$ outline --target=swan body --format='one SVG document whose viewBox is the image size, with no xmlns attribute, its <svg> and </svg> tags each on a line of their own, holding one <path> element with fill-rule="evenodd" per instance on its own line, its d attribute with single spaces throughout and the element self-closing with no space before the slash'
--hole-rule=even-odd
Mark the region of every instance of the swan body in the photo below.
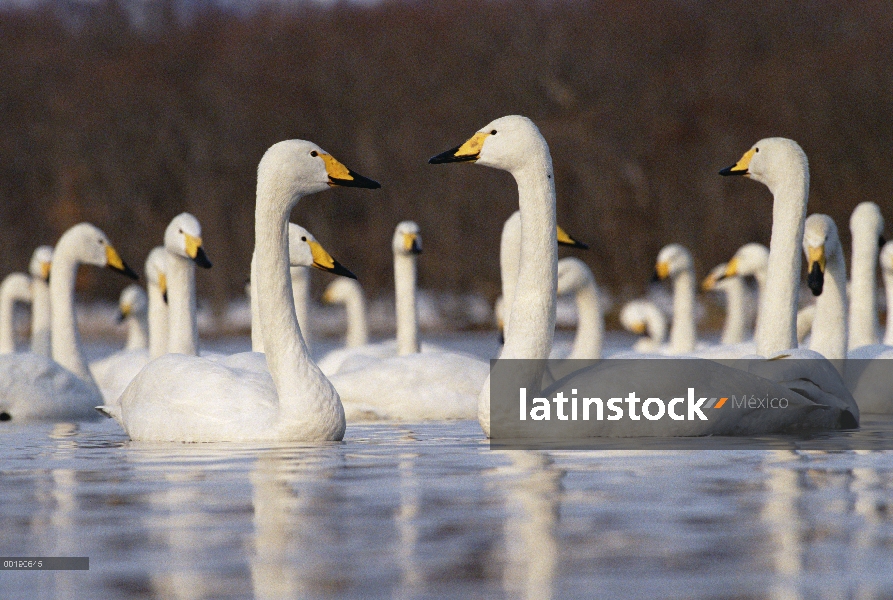
<svg viewBox="0 0 893 600">
<path fill-rule="evenodd" d="M 49 282 L 49 278 L 53 257 L 53 246 L 42 245 L 38 247 L 32 255 L 29 265 L 29 272 L 32 278 L 31 291 L 32 298 L 31 315 L 31 352 L 45 356 L 50 358 L 52 352 L 51 341 L 51 316 Z"/>
<path fill-rule="evenodd" d="M 430 162 L 438 163 L 470 161 L 509 171 L 517 181 L 523 230 L 521 263 L 515 301 L 511 308 L 511 322 L 500 358 L 546 359 L 549 355 L 554 328 L 557 269 L 557 249 L 553 234 L 555 225 L 555 192 L 548 146 L 534 124 L 524 117 L 509 116 L 490 123 L 462 145 L 432 158 Z M 715 390 L 718 383 L 727 384 L 733 380 L 740 390 L 749 386 L 794 397 L 799 408 L 786 415 L 775 415 L 767 411 L 729 411 L 729 419 L 664 423 L 659 432 L 626 429 L 622 421 L 588 422 L 579 434 L 583 436 L 614 435 L 708 435 L 718 433 L 766 433 L 798 428 L 835 428 L 858 423 L 858 409 L 846 392 L 838 375 L 827 361 L 815 360 L 818 382 L 800 382 L 797 371 L 802 361 L 764 361 L 757 367 L 761 373 L 742 372 L 708 360 L 677 361 L 679 381 Z M 607 379 L 627 383 L 632 376 L 627 362 L 601 361 L 593 367 L 571 374 L 545 392 L 550 395 L 559 390 L 571 395 L 571 388 L 584 387 L 582 383 Z M 544 368 L 540 359 L 524 367 L 511 360 L 507 369 L 516 368 L 521 372 L 516 380 L 520 387 L 539 390 Z M 479 419 L 486 435 L 490 435 L 490 381 L 480 390 Z M 510 405 L 511 416 L 499 414 L 496 418 L 516 418 L 517 404 L 514 400 Z M 792 387 L 781 385 L 780 381 L 790 382 Z M 522 294 L 529 294 L 528 301 L 522 300 Z M 625 365 L 616 370 L 612 363 Z"/>
<path fill-rule="evenodd" d="M 883 244 L 884 221 L 878 206 L 872 202 L 862 202 L 854 210 L 850 219 L 850 228 L 852 239 L 851 266 L 851 278 L 849 291 L 848 334 L 848 348 L 853 349 L 878 343 L 877 290 L 877 267 L 879 250 Z"/>
<path fill-rule="evenodd" d="M 404 221 L 397 225 L 392 241 L 394 257 L 397 315 L 397 345 L 373 345 L 372 353 L 366 346 L 348 355 L 330 379 L 340 395 L 348 420 L 392 420 L 411 421 L 474 418 L 477 412 L 477 395 L 489 371 L 488 363 L 466 354 L 434 349 L 421 349 L 418 343 L 415 299 L 416 277 L 416 255 L 421 252 L 421 238 L 418 226 L 414 222 Z"/>
<path fill-rule="evenodd" d="M 633 351 L 640 353 L 653 353 L 658 351 L 663 345 L 666 339 L 667 325 L 666 317 L 657 305 L 648 300 L 634 300 L 625 304 L 619 315 L 620 324 L 627 330 L 643 337 L 639 338 L 633 346 Z"/>
<path fill-rule="evenodd" d="M 15 352 L 14 309 L 16 303 L 32 303 L 31 277 L 24 273 L 12 273 L 6 276 L 0 284 L 0 354 L 9 354 Z"/>
<path fill-rule="evenodd" d="M 727 263 L 722 263 L 714 268 L 702 282 L 701 287 L 702 291 L 719 291 L 724 293 L 725 297 L 726 316 L 720 341 L 722 345 L 737 344 L 743 342 L 746 336 L 747 327 L 745 305 L 745 298 L 746 292 L 743 279 L 737 276 L 726 277 Z"/>
<path fill-rule="evenodd" d="M 71 228 L 63 234 L 55 248 L 50 277 L 50 292 L 52 304 L 52 359 L 35 353 L 0 355 L 0 421 L 59 420 L 90 420 L 98 416 L 91 408 L 103 399 L 85 363 L 76 326 L 74 307 L 75 278 L 79 264 L 89 264 L 106 267 L 136 278 L 111 245 L 104 233 L 93 225 L 82 223 Z"/>
<path fill-rule="evenodd" d="M 310 357 L 298 326 L 291 289 L 288 216 L 300 198 L 336 185 L 369 188 L 381 187 L 376 183 L 352 172 L 315 144 L 301 140 L 288 140 L 269 147 L 258 167 L 255 219 L 256 287 L 265 353 L 247 353 L 211 360 L 200 357 L 169 354 L 150 362 L 124 391 L 116 418 L 133 440 L 197 442 L 230 441 L 327 441 L 343 439 L 345 427 L 344 412 L 337 392 Z M 264 361 L 268 369 L 257 368 Z"/>
<path fill-rule="evenodd" d="M 368 344 L 368 328 L 365 297 L 361 286 L 354 280 L 343 278 L 339 278 L 330 283 L 324 293 L 322 300 L 328 304 L 343 304 L 345 308 L 347 325 L 345 339 L 345 348 L 358 348 Z"/>
<path fill-rule="evenodd" d="M 129 383 L 149 360 L 148 341 L 148 296 L 139 285 L 133 284 L 123 290 L 119 299 L 119 320 L 125 323 L 128 329 L 125 348 L 103 359 L 90 363 L 90 370 L 103 396 L 105 404 L 114 403 Z"/>
</svg>

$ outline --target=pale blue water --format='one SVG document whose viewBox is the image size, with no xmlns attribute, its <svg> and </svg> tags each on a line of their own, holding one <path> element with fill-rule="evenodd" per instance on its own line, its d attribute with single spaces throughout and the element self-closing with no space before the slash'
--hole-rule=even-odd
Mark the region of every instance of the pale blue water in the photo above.
<svg viewBox="0 0 893 600">
<path fill-rule="evenodd" d="M 893 598 L 893 452 L 695 451 L 598 451 L 580 452 L 490 451 L 476 423 L 350 425 L 344 442 L 312 445 L 151 444 L 130 442 L 112 421 L 6 427 L 0 436 L 0 553 L 7 556 L 89 556 L 90 571 L 46 572 L 0 571 L 0 598 L 80 598 L 153 597 L 186 598 L 300 597 L 501 598 L 641 597 L 656 598 Z"/>
</svg>

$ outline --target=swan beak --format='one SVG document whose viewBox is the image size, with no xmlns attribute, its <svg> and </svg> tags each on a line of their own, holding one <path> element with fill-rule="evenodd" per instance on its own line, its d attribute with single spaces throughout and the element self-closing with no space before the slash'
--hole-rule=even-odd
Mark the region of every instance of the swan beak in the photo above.
<svg viewBox="0 0 893 600">
<path fill-rule="evenodd" d="M 590 249 L 588 245 L 573 238 L 560 226 L 556 226 L 557 230 L 557 241 L 559 245 L 586 250 Z"/>
<path fill-rule="evenodd" d="M 319 156 L 323 159 L 327 173 L 329 178 L 328 185 L 333 186 L 356 187 L 370 189 L 378 189 L 382 186 L 375 181 L 353 172 L 329 154 L 319 153 Z"/>
<path fill-rule="evenodd" d="M 663 261 L 656 264 L 654 276 L 652 281 L 660 281 L 666 279 L 669 275 L 670 271 L 670 267 L 669 262 Z"/>
<path fill-rule="evenodd" d="M 168 302 L 167 293 L 167 289 L 166 274 L 162 273 L 159 273 L 158 278 L 158 285 L 161 292 L 164 303 L 167 304 Z"/>
<path fill-rule="evenodd" d="M 717 276 L 711 274 L 706 277 L 703 281 L 701 285 L 701 290 L 705 292 L 710 291 L 714 289 L 718 280 Z"/>
<path fill-rule="evenodd" d="M 749 175 L 748 168 L 752 158 L 756 152 L 755 148 L 748 150 L 736 164 L 721 170 L 719 174 L 723 176 L 732 176 L 741 175 L 745 176 Z"/>
<path fill-rule="evenodd" d="M 41 277 L 44 281 L 49 282 L 51 269 L 51 262 L 41 262 L 40 267 Z"/>
<path fill-rule="evenodd" d="M 117 317 L 117 322 L 120 323 L 124 322 L 130 315 L 132 311 L 132 305 L 128 304 L 121 306 L 119 313 Z"/>
<path fill-rule="evenodd" d="M 203 268 L 211 268 L 212 264 L 204 251 L 201 238 L 193 236 L 185 232 L 184 234 L 186 245 L 186 253 L 197 265 Z"/>
<path fill-rule="evenodd" d="M 480 156 L 480 152 L 487 137 L 492 134 L 484 132 L 478 132 L 463 144 L 455 148 L 448 150 L 429 159 L 429 164 L 440 164 L 460 162 L 475 162 Z"/>
<path fill-rule="evenodd" d="M 733 277 L 738 275 L 739 265 L 739 260 L 736 258 L 732 258 L 727 264 L 726 269 L 723 275 L 723 278 Z"/>
<path fill-rule="evenodd" d="M 636 322 L 629 325 L 632 332 L 638 335 L 644 335 L 646 332 L 646 324 L 643 322 Z"/>
<path fill-rule="evenodd" d="M 334 296 L 331 289 L 327 288 L 324 293 L 321 299 L 323 303 L 328 304 L 334 304 Z"/>
<path fill-rule="evenodd" d="M 880 234 L 879 239 L 879 248 L 884 248 L 882 247 L 886 244 L 886 240 L 884 236 Z"/>
<path fill-rule="evenodd" d="M 126 265 L 117 252 L 111 245 L 105 245 L 107 264 L 106 262 L 106 267 L 123 274 L 132 279 L 137 280 L 138 276 L 130 267 Z"/>
<path fill-rule="evenodd" d="M 353 279 L 358 279 L 355 275 L 331 257 L 331 256 L 318 242 L 310 240 L 307 243 L 311 250 L 313 261 L 312 266 L 317 269 Z"/>
<path fill-rule="evenodd" d="M 404 251 L 411 254 L 417 255 L 422 253 L 422 249 L 421 242 L 417 234 L 403 233 L 403 243 Z"/>
<path fill-rule="evenodd" d="M 822 293 L 824 281 L 824 275 L 826 264 L 826 259 L 823 246 L 808 249 L 807 264 L 808 275 L 807 280 L 808 285 L 814 296 L 818 296 Z"/>
</svg>

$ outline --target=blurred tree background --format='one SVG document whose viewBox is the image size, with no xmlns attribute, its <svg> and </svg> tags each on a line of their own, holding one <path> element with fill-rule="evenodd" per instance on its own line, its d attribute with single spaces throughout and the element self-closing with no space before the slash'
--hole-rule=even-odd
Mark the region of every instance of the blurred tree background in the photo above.
<svg viewBox="0 0 893 600">
<path fill-rule="evenodd" d="M 305 199 L 293 214 L 376 296 L 392 290 L 390 237 L 397 221 L 414 218 L 422 227 L 425 249 L 420 268 L 421 285 L 435 290 L 474 291 L 493 299 L 498 291 L 498 241 L 503 221 L 517 207 L 515 187 L 508 174 L 474 166 L 430 167 L 426 158 L 460 143 L 492 119 L 510 113 L 532 117 L 550 143 L 556 174 L 559 222 L 593 249 L 578 255 L 591 266 L 599 283 L 624 298 L 644 292 L 659 248 L 676 241 L 692 248 L 699 277 L 747 241 L 769 242 L 772 198 L 762 185 L 716 175 L 763 136 L 785 136 L 797 140 L 809 155 L 812 177 L 810 212 L 828 212 L 838 223 L 847 247 L 849 213 L 859 201 L 872 200 L 893 220 L 893 4 L 888 0 L 697 2 L 692 0 L 383 2 L 375 4 L 254 4 L 237 9 L 209 3 L 119 1 L 39 3 L 28 7 L 0 4 L 0 271 L 24 270 L 35 245 L 52 242 L 69 226 L 86 219 L 103 228 L 137 271 L 175 213 L 190 211 L 202 221 L 206 249 L 216 267 L 199 275 L 200 294 L 220 305 L 242 294 L 252 248 L 255 171 L 264 149 L 283 138 L 304 138 L 318 143 L 351 168 L 384 184 L 378 192 L 337 189 Z M 126 282 L 87 269 L 84 295 L 112 298 Z"/>
</svg>

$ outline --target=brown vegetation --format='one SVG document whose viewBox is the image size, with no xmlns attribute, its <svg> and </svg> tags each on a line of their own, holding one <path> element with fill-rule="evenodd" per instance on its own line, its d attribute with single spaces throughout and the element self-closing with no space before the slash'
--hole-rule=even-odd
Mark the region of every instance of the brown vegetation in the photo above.
<svg viewBox="0 0 893 600">
<path fill-rule="evenodd" d="M 498 239 L 503 221 L 517 205 L 510 176 L 480 167 L 429 167 L 426 158 L 459 143 L 494 117 L 522 113 L 537 122 L 550 144 L 556 171 L 560 224 L 594 248 L 584 255 L 600 283 L 625 296 L 643 292 L 659 247 L 674 240 L 693 248 L 699 275 L 749 240 L 768 242 L 771 210 L 768 192 L 757 184 L 717 176 L 761 136 L 778 135 L 798 139 L 810 158 L 812 177 L 811 211 L 827 212 L 838 221 L 846 244 L 848 212 L 861 200 L 878 201 L 889 220 L 893 182 L 893 5 L 888 1 L 710 3 L 662 0 L 524 2 L 458 0 L 449 2 L 387 2 L 371 7 L 264 9 L 242 18 L 210 9 L 183 23 L 169 17 L 135 29 L 115 2 L 101 5 L 75 24 L 58 16 L 57 8 L 0 13 L 0 228 L 3 238 L 0 271 L 23 270 L 34 245 L 52 242 L 69 225 L 87 219 L 105 229 L 127 260 L 137 268 L 174 214 L 187 209 L 203 222 L 206 248 L 216 267 L 198 278 L 203 292 L 219 301 L 242 293 L 253 241 L 253 200 L 255 167 L 265 148 L 278 140 L 297 137 L 313 140 L 355 170 L 384 184 L 378 193 L 341 189 L 305 199 L 294 213 L 375 294 L 391 287 L 389 241 L 394 224 L 409 217 L 421 223 L 425 246 L 420 281 L 428 288 L 483 292 L 492 298 L 498 289 Z M 87 290 L 108 296 L 125 283 L 93 272 Z"/>
</svg>

